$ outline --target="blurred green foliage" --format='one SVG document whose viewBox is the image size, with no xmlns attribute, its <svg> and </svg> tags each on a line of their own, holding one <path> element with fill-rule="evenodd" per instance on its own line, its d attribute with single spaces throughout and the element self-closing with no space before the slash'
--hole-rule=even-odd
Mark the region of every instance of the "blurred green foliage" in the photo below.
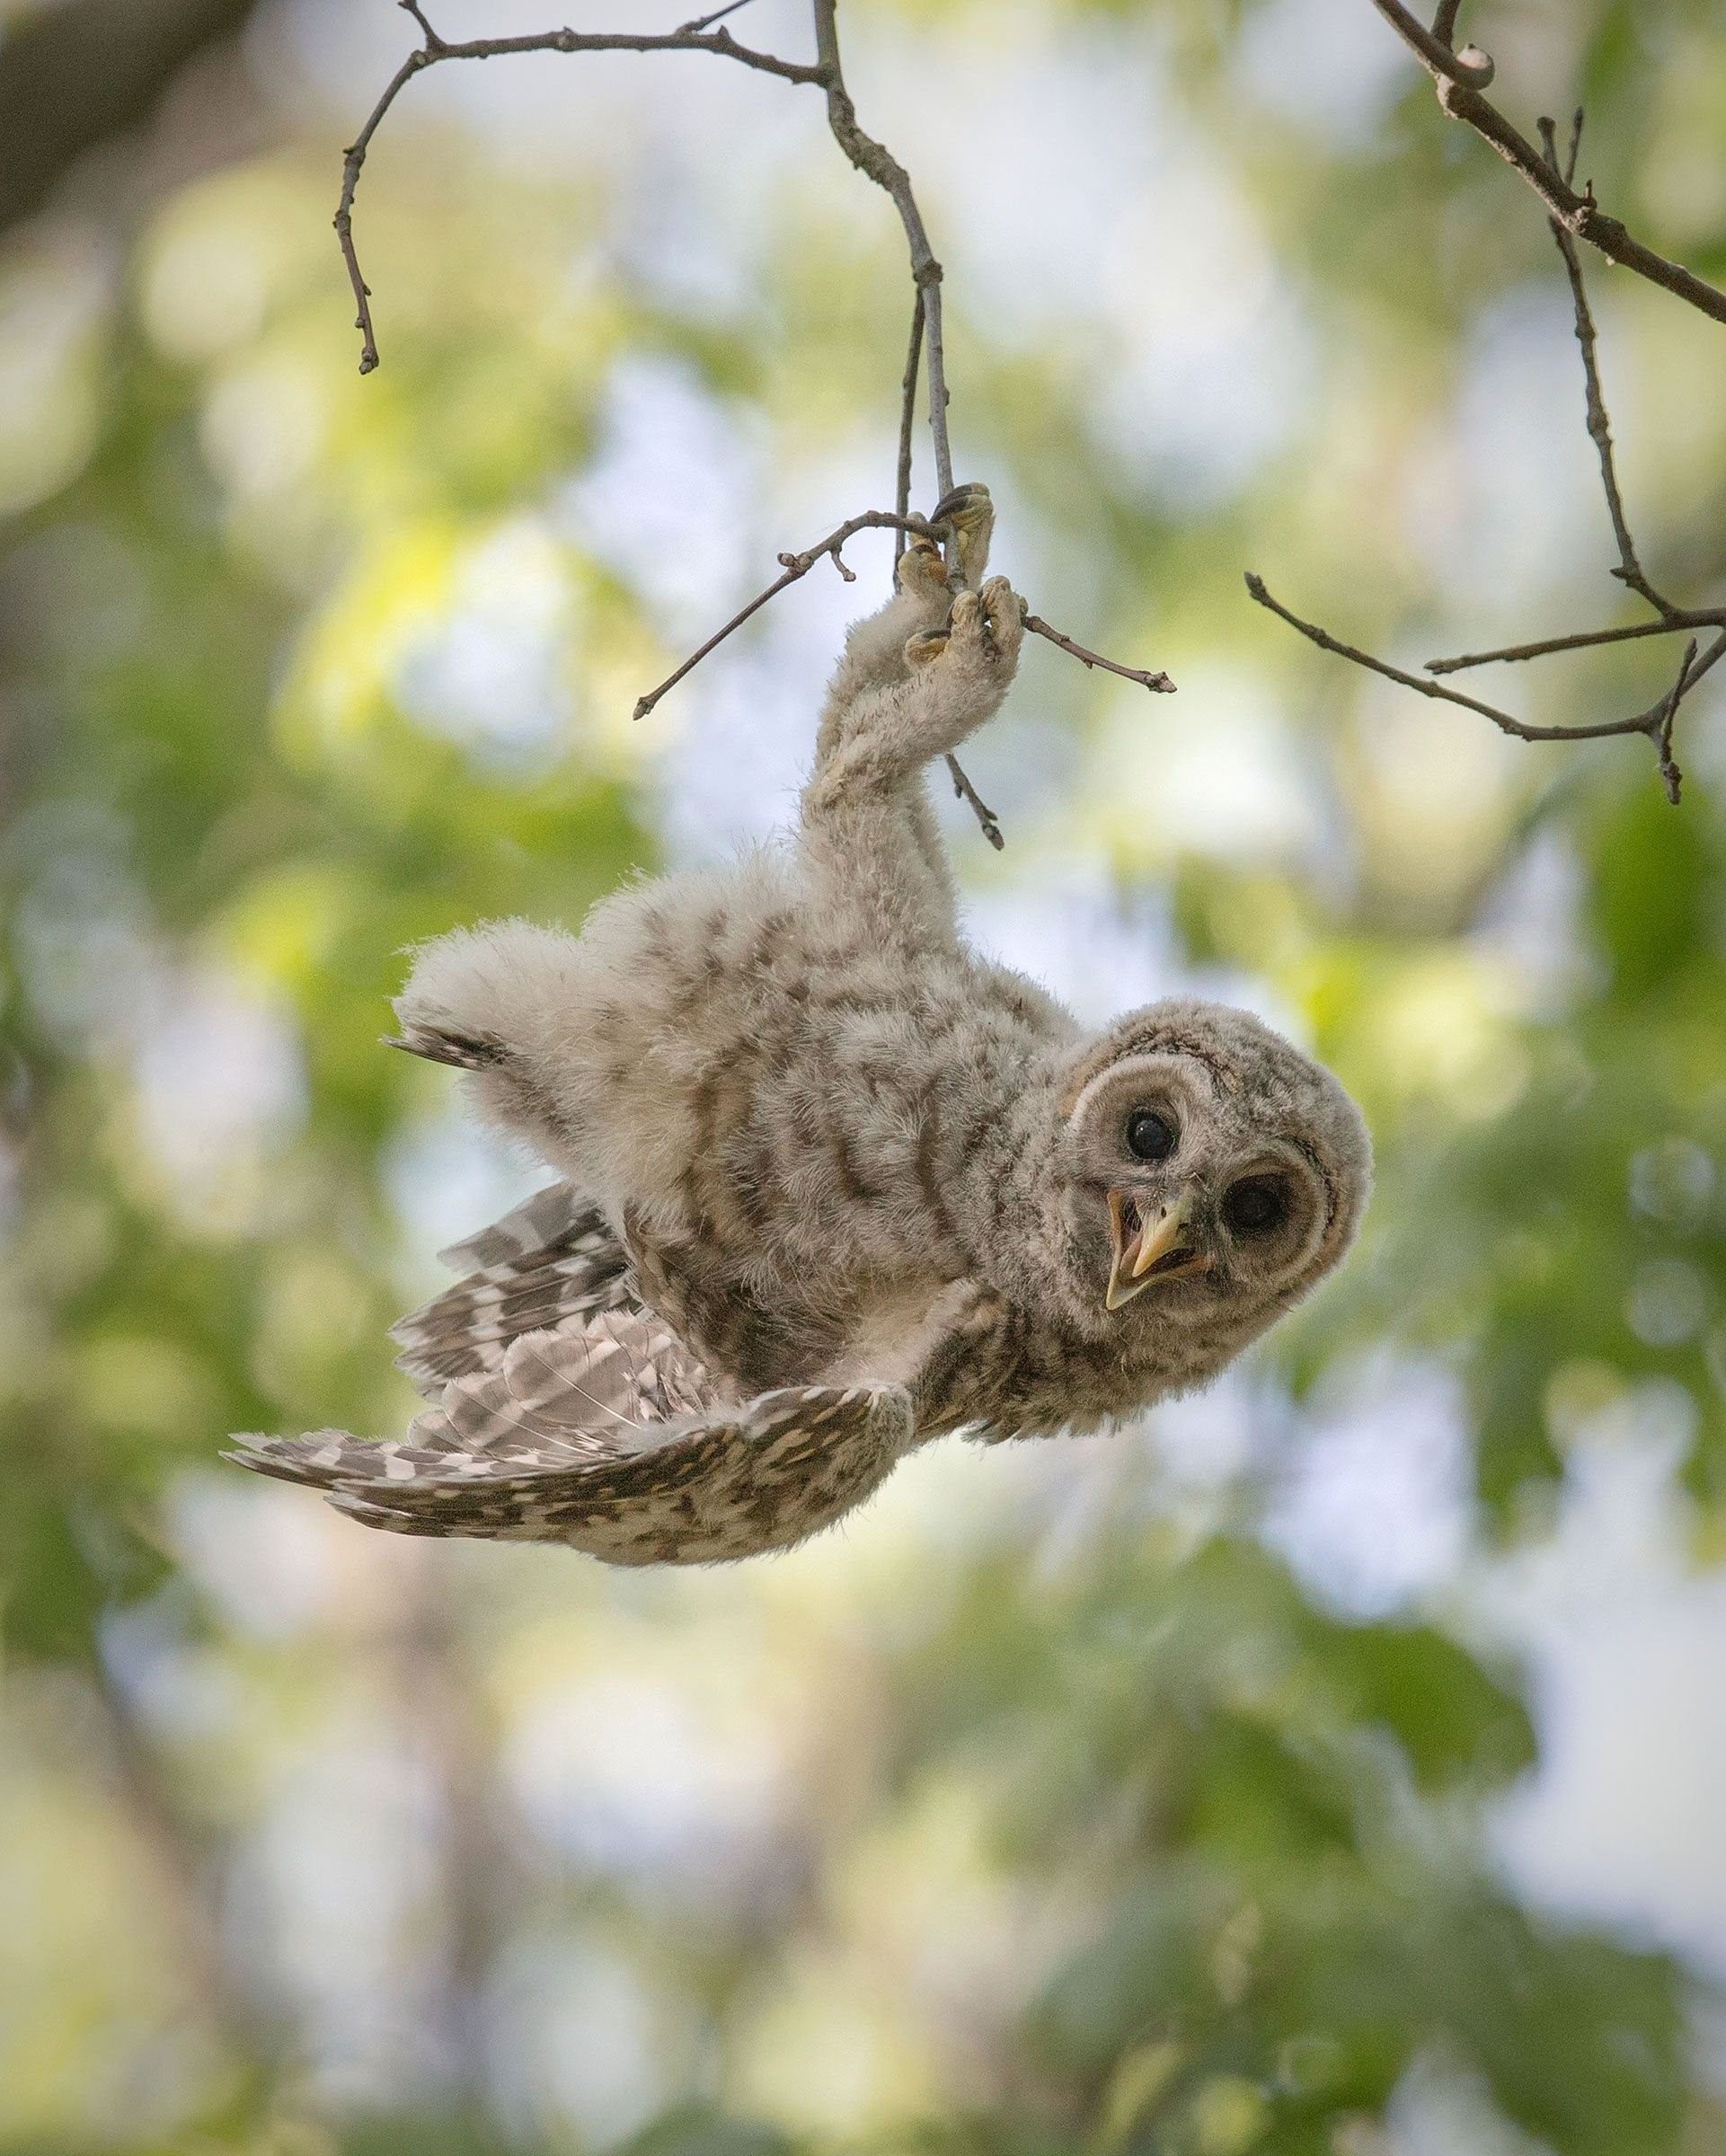
<svg viewBox="0 0 1726 2156">
<path fill-rule="evenodd" d="M 863 116 L 912 162 L 948 269 L 955 430 L 1039 605 L 1087 643 L 1169 665 L 1182 694 L 1149 711 L 1052 658 L 1018 700 L 1041 698 L 1043 732 L 978 746 L 979 784 L 1008 791 L 1012 849 L 998 865 L 955 825 L 968 888 L 984 903 L 1101 864 L 1121 917 L 1172 922 L 1182 963 L 1252 988 L 1304 1026 L 1368 1105 L 1381 1194 L 1360 1258 L 1257 1361 L 1265 1419 L 1322 1415 L 1374 1356 L 1455 1378 L 1480 1503 L 1470 1569 L 1420 1605 L 1341 1614 L 1264 1535 L 1264 1491 L 1250 1472 L 1192 1502 L 1166 1501 L 1144 1451 L 1076 1535 L 1039 1516 L 1063 1471 L 992 1501 L 984 1459 L 852 1537 L 724 1579 L 630 1581 L 553 1558 L 394 1548 L 277 1492 L 235 1486 L 212 1456 L 227 1429 L 386 1427 L 404 1393 L 383 1334 L 426 1278 L 405 1227 L 455 1157 L 440 1075 L 377 1052 L 403 947 L 489 914 L 571 919 L 662 848 L 665 750 L 625 719 L 683 641 L 661 593 L 581 517 L 558 508 L 605 455 L 618 368 L 644 355 L 696 387 L 762 470 L 804 476 L 766 504 L 713 587 L 740 598 L 795 543 L 885 497 L 906 313 L 886 210 L 838 169 L 818 115 L 758 85 L 765 167 L 737 287 L 715 296 L 653 271 L 633 225 L 658 183 L 597 104 L 593 143 L 510 156 L 448 107 L 393 116 L 359 204 L 385 365 L 362 383 L 327 228 L 341 138 L 383 75 L 337 83 L 335 10 L 261 10 L 251 70 L 203 81 L 236 108 L 235 149 L 171 104 L 155 134 L 108 153 L 127 185 L 71 183 L 0 253 L 0 2150 L 190 2156 L 487 2156 L 615 2146 L 632 2156 L 1360 2156 L 1528 2144 L 1564 2156 L 1726 2146 L 1691 2061 L 1696 1975 L 1642 1942 L 1535 1913 L 1488 1837 L 1493 1806 L 1540 1763 L 1521 1671 L 1475 1589 L 1491 1564 L 1543 1547 L 1577 1449 L 1646 1417 L 1677 1433 L 1689 1558 L 1718 1560 L 1726 1521 L 1726 819 L 1718 699 L 1686 712 L 1686 806 L 1673 812 L 1640 745 L 1519 749 L 1286 638 L 1239 588 L 1246 565 L 1306 612 L 1377 648 L 1609 618 L 1565 299 L 1546 234 L 1496 163 L 1445 128 L 1421 75 L 1299 70 L 1324 10 L 1181 1 L 849 10 Z M 1704 0 L 1476 9 L 1508 100 L 1589 102 L 1589 163 L 1604 199 L 1713 277 L 1726 275 L 1726 38 Z M 979 127 L 1065 55 L 1075 98 L 1178 146 L 1127 170 L 1091 283 L 1116 299 L 991 311 L 987 219 L 916 85 L 969 79 Z M 1615 284 L 1600 308 L 1643 552 L 1699 599 L 1726 575 L 1719 332 Z M 1120 389 L 1174 334 L 1159 310 L 1164 230 L 1242 236 L 1216 287 L 1259 293 L 1231 349 L 1306 352 L 1265 442 L 1189 471 Z M 1561 514 L 1491 488 L 1498 447 L 1470 441 L 1525 349 L 1506 323 L 1553 351 Z M 483 673 L 449 720 L 447 641 L 502 592 L 552 656 L 541 731 Z M 1512 687 L 1572 720 L 1645 702 L 1645 647 Z M 1022 219 L 1022 284 L 1086 245 L 1083 197 Z M 1409 2090 L 1461 2091 L 1452 2139 L 1398 2139 Z M 1530 537 L 1506 598 L 1473 542 L 1526 517 Z M 1323 35 L 1377 58 L 1384 27 L 1365 9 Z M 534 1794 L 578 1736 L 578 1775 L 555 1807 Z"/>
</svg>

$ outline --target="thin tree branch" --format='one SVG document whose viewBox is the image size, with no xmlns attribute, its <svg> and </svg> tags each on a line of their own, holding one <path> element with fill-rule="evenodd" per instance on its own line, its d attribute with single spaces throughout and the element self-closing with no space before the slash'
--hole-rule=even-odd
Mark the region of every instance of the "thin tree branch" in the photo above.
<svg viewBox="0 0 1726 2156">
<path fill-rule="evenodd" d="M 917 350 L 926 346 L 929 418 L 936 472 L 936 498 L 943 500 L 954 488 L 947 417 L 949 393 L 946 384 L 942 303 L 943 268 L 934 254 L 907 172 L 881 144 L 861 128 L 844 76 L 836 20 L 836 0 L 812 0 L 817 56 L 825 76 L 829 128 L 851 163 L 887 192 L 898 211 L 906 235 L 917 308 L 905 382 L 901 420 L 898 499 L 900 515 L 907 513 Z M 1000 851 L 1005 842 L 996 818 L 980 799 L 955 755 L 944 758 L 957 795 L 969 803 L 990 845 Z M 956 549 L 947 548 L 950 573 L 958 573 Z"/>
<path fill-rule="evenodd" d="M 714 23 L 750 4 L 750 0 L 728 0 L 728 4 L 709 13 L 679 25 L 677 34 L 694 34 L 706 30 Z"/>
<path fill-rule="evenodd" d="M 1557 218 L 1548 220 L 1565 270 L 1573 301 L 1575 335 L 1584 367 L 1587 430 L 1595 444 L 1607 508 L 1619 556 L 1618 578 L 1664 617 L 1676 611 L 1652 586 L 1642 569 L 1628 526 L 1616 473 L 1614 449 L 1598 368 L 1596 332 L 1575 239 Z M 1538 124 L 1551 172 L 1556 178 L 1559 169 L 1553 121 L 1543 116 Z M 1582 113 L 1579 107 L 1572 122 L 1571 162 L 1572 169 L 1581 137 Z"/>
<path fill-rule="evenodd" d="M 359 372 L 370 373 L 379 362 L 369 303 L 370 292 L 360 269 L 352 234 L 353 203 L 362 168 L 376 129 L 406 84 L 431 66 L 452 60 L 480 60 L 532 53 L 559 53 L 693 51 L 716 54 L 795 84 L 826 86 L 824 68 L 793 62 L 739 44 L 723 26 L 713 31 L 690 28 L 666 33 L 578 32 L 565 27 L 538 33 L 454 42 L 439 37 L 415 0 L 402 1 L 421 28 L 425 41 L 406 57 L 385 89 L 353 143 L 344 152 L 342 185 L 333 222 L 354 296 L 362 345 Z"/>
<path fill-rule="evenodd" d="M 717 646 L 823 557 L 830 557 L 842 578 L 854 580 L 841 549 L 847 539 L 864 528 L 890 526 L 896 531 L 895 563 L 903 552 L 905 533 L 916 531 L 951 541 L 952 534 L 910 514 L 914 425 L 920 363 L 926 349 L 929 415 L 939 499 L 953 491 L 941 300 L 942 268 L 933 252 L 908 174 L 884 146 L 862 129 L 842 73 L 835 0 L 811 0 L 817 56 L 811 66 L 739 45 L 721 22 L 748 1 L 734 0 L 667 33 L 577 32 L 566 28 L 533 34 L 451 42 L 439 35 L 419 0 L 398 0 L 421 30 L 422 42 L 399 66 L 344 156 L 342 183 L 334 225 L 352 288 L 362 340 L 361 373 L 370 372 L 379 361 L 367 287 L 352 237 L 352 205 L 369 147 L 384 118 L 407 84 L 428 67 L 450 59 L 482 59 L 532 52 L 700 51 L 715 53 L 792 82 L 818 85 L 826 93 L 829 128 L 849 162 L 887 193 L 897 209 L 907 240 L 914 293 L 913 323 L 903 381 L 895 512 L 867 512 L 846 522 L 817 546 L 801 554 L 780 554 L 783 574 L 737 613 L 663 681 L 639 699 L 633 716 L 639 720 Z M 1084 649 L 1033 615 L 1026 625 L 1090 667 L 1101 667 L 1160 693 L 1174 687 L 1166 676 L 1129 668 Z M 945 758 L 958 796 L 969 802 L 991 845 L 1004 844 L 998 822 L 952 755 Z M 955 547 L 947 547 L 950 574 L 959 575 Z"/>
<path fill-rule="evenodd" d="M 908 524 L 913 467 L 916 398 L 920 361 L 925 331 L 925 298 L 923 286 L 915 288 L 912 327 L 902 384 L 901 413 L 896 483 L 896 512 L 906 522 L 895 531 L 893 560 L 895 573 L 904 552 Z M 994 812 L 983 801 L 954 754 L 948 752 L 944 759 L 957 797 L 969 802 L 987 840 L 997 851 L 1004 849 L 1005 838 Z"/>
<path fill-rule="evenodd" d="M 1443 110 L 1470 127 L 1519 173 L 1566 231 L 1627 269 L 1669 291 L 1711 318 L 1726 323 L 1726 293 L 1633 238 L 1621 221 L 1600 210 L 1589 186 L 1580 194 L 1481 92 L 1491 78 L 1491 61 L 1471 47 L 1454 54 L 1398 0 L 1371 1 L 1433 77 Z"/>
<path fill-rule="evenodd" d="M 1177 686 L 1166 672 L 1135 669 L 1084 648 L 1037 615 L 1027 612 L 1024 624 L 1027 631 L 1044 638 L 1077 659 L 1088 668 L 1100 668 L 1142 685 L 1148 691 L 1157 694 L 1173 694 Z"/>
<path fill-rule="evenodd" d="M 830 557 L 842 578 L 854 582 L 854 574 L 843 559 L 842 548 L 854 535 L 869 528 L 888 528 L 939 538 L 942 529 L 920 516 L 872 510 L 850 518 L 814 546 L 800 553 L 781 553 L 782 574 L 743 606 L 659 684 L 639 699 L 632 715 L 640 720 L 700 662 L 772 599 L 803 577 L 823 558 Z M 1131 668 L 1084 648 L 1028 611 L 1024 626 L 1091 667 L 1100 667 L 1139 684 L 1154 693 L 1173 693 L 1175 685 L 1166 674 Z M 969 803 L 985 837 L 998 851 L 1005 844 L 997 819 L 951 755 L 946 760 L 957 796 Z"/>
<path fill-rule="evenodd" d="M 801 553 L 780 553 L 783 573 L 755 596 L 655 687 L 638 699 L 632 716 L 638 720 L 646 716 L 672 687 L 771 599 L 802 578 L 822 558 L 829 555 L 843 579 L 854 582 L 854 574 L 844 561 L 841 550 L 849 539 L 863 529 L 892 527 L 925 535 L 932 531 L 925 519 L 890 512 L 869 511 L 849 519 L 818 544 Z"/>
<path fill-rule="evenodd" d="M 896 490 L 896 511 L 900 517 L 908 517 L 910 511 L 916 396 L 925 329 L 925 314 L 924 291 L 919 286 L 915 294 L 910 340 L 902 384 L 902 398 Z M 895 570 L 904 552 L 907 532 L 902 527 L 895 533 L 894 557 Z"/>
<path fill-rule="evenodd" d="M 1374 4 L 1421 57 L 1435 79 L 1459 86 L 1484 87 L 1492 81 L 1496 66 L 1489 56 L 1471 46 L 1458 53 L 1450 49 L 1456 6 L 1441 6 L 1433 31 L 1429 31 L 1396 0 L 1372 0 Z"/>
<path fill-rule="evenodd" d="M 997 853 L 1005 849 L 1005 838 L 995 813 L 984 801 L 954 756 L 949 754 L 945 758 L 956 797 L 966 801 L 973 811 L 984 837 Z"/>
<path fill-rule="evenodd" d="M 1592 631 L 1574 632 L 1527 643 L 1431 659 L 1424 662 L 1429 675 L 1448 675 L 1494 663 L 1519 662 L 1585 649 L 1645 638 L 1677 633 L 1691 628 L 1726 628 L 1726 609 L 1712 610 L 1677 610 L 1659 620 Z"/>
<path fill-rule="evenodd" d="M 1273 596 L 1257 574 L 1247 572 L 1244 582 L 1252 597 L 1323 649 L 1427 697 L 1456 704 L 1484 717 L 1505 734 L 1530 742 L 1580 741 L 1642 734 L 1655 744 L 1660 774 L 1674 805 L 1678 801 L 1680 776 L 1670 757 L 1672 723 L 1681 701 L 1726 651 L 1726 630 L 1698 664 L 1693 640 L 1672 686 L 1649 709 L 1620 720 L 1574 726 L 1542 726 L 1525 721 L 1496 706 L 1447 687 L 1431 678 L 1411 674 L 1362 649 L 1343 642 L 1318 625 L 1300 618 Z"/>
<path fill-rule="evenodd" d="M 844 80 L 836 25 L 836 0 L 813 0 L 819 71 L 826 87 L 829 128 L 850 163 L 888 193 L 898 211 L 907 238 L 913 281 L 924 299 L 928 360 L 928 402 L 936 470 L 936 499 L 943 499 L 953 490 L 953 477 L 946 416 L 949 395 L 946 384 L 942 308 L 942 266 L 934 255 L 907 172 L 881 144 L 865 133 L 857 122 L 854 106 Z"/>
</svg>

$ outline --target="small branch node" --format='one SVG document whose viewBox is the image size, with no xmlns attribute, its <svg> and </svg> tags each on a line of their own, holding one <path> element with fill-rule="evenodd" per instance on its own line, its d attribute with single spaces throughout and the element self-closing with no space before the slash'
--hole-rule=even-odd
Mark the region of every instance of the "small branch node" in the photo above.
<svg viewBox="0 0 1726 2156">
<path fill-rule="evenodd" d="M 428 52 L 436 52 L 444 49 L 445 41 L 429 22 L 418 0 L 398 0 L 398 5 L 412 16 L 420 29 Z"/>
</svg>

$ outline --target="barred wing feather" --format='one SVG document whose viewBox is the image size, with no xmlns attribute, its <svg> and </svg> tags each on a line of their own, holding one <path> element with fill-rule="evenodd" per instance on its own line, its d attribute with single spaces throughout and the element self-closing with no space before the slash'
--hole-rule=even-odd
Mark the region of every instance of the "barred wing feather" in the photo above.
<svg viewBox="0 0 1726 2156">
<path fill-rule="evenodd" d="M 406 1534 L 562 1542 L 619 1564 L 710 1562 L 748 1556 L 799 1542 L 854 1507 L 887 1476 L 912 1437 L 910 1397 L 902 1387 L 792 1387 L 735 1405 L 715 1400 L 704 1370 L 657 1321 L 612 1312 L 577 1330 L 528 1335 L 512 1343 L 498 1367 L 452 1381 L 437 1407 L 415 1418 L 403 1441 L 376 1443 L 327 1430 L 300 1438 L 246 1438 L 230 1457 L 261 1472 L 323 1489 L 336 1505 L 367 1524 Z"/>
<path fill-rule="evenodd" d="M 606 1311 L 644 1314 L 627 1255 L 601 1211 L 568 1185 L 557 1182 L 536 1193 L 498 1223 L 441 1253 L 443 1260 L 466 1276 L 390 1330 L 401 1351 L 397 1363 L 427 1398 L 438 1401 L 449 1381 L 500 1367 L 512 1342 L 527 1334 L 585 1322 Z"/>
</svg>

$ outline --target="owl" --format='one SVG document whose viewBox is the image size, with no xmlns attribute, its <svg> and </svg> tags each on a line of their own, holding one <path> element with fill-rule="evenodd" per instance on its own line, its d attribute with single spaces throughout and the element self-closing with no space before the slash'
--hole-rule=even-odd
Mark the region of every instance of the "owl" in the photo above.
<svg viewBox="0 0 1726 2156">
<path fill-rule="evenodd" d="M 1364 1122 L 1337 1080 L 1253 1017 L 1196 999 L 1159 1002 L 1090 1032 L 1040 985 L 967 947 L 924 773 L 997 711 L 1016 671 L 1026 610 L 1004 578 L 983 578 L 994 517 L 986 488 L 969 486 L 937 507 L 953 553 L 914 539 L 886 606 L 853 628 L 829 689 L 793 837 L 722 867 L 633 884 L 597 906 L 577 935 L 516 921 L 456 932 L 420 949 L 398 1004 L 400 1048 L 458 1069 L 480 1118 L 539 1155 L 557 1179 L 496 1225 L 445 1255 L 465 1277 L 395 1329 L 401 1364 L 429 1402 L 400 1441 L 363 1441 L 341 1432 L 236 1440 L 243 1465 L 317 1489 L 359 1522 L 402 1534 L 561 1542 L 620 1565 L 731 1560 L 794 1544 L 857 1507 L 912 1449 L 951 1431 L 992 1439 L 1093 1429 L 1210 1379 L 1338 1264 L 1357 1230 L 1371 1174 Z"/>
</svg>

